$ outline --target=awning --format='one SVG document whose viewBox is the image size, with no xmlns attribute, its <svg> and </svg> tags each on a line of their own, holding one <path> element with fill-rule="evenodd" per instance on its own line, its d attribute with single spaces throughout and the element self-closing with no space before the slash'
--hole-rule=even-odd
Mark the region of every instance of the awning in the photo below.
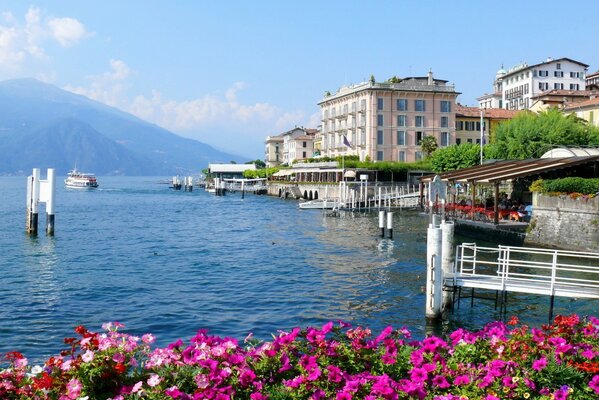
<svg viewBox="0 0 599 400">
<path fill-rule="evenodd" d="M 354 170 L 348 170 L 344 172 L 344 177 L 349 178 L 355 178 L 356 176 L 356 171 Z"/>
</svg>

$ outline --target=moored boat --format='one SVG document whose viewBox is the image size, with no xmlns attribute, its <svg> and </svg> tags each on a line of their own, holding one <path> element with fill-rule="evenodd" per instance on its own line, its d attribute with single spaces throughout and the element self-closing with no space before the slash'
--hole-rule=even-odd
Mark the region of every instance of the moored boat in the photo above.
<svg viewBox="0 0 599 400">
<path fill-rule="evenodd" d="M 98 187 L 97 179 L 93 173 L 88 173 L 80 172 L 74 169 L 68 173 L 67 177 L 64 181 L 66 188 L 90 189 Z"/>
</svg>

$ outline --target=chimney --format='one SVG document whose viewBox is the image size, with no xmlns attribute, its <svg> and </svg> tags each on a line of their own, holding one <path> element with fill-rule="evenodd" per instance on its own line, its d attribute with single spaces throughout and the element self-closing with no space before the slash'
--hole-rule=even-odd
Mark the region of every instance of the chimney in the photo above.
<svg viewBox="0 0 599 400">
<path fill-rule="evenodd" d="M 429 69 L 428 76 L 428 85 L 433 85 L 434 83 L 432 69 Z"/>
</svg>

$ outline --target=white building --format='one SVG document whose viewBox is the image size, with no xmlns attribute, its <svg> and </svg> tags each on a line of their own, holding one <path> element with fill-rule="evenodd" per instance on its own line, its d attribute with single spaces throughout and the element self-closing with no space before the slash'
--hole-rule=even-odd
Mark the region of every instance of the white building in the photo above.
<svg viewBox="0 0 599 400">
<path fill-rule="evenodd" d="M 494 84 L 494 93 L 490 95 L 485 95 L 477 99 L 481 108 L 503 108 L 514 110 L 529 109 L 532 104 L 531 98 L 549 90 L 585 90 L 585 76 L 589 65 L 567 58 L 554 59 L 548 58 L 545 62 L 530 65 L 523 63 L 508 70 L 500 69 L 497 74 Z"/>
<path fill-rule="evenodd" d="M 268 136 L 265 142 L 265 162 L 268 167 L 274 167 L 282 164 L 290 165 L 294 162 L 303 160 L 314 157 L 314 143 L 317 130 L 303 127 L 295 127 L 295 128 L 281 134 L 274 136 Z"/>
</svg>

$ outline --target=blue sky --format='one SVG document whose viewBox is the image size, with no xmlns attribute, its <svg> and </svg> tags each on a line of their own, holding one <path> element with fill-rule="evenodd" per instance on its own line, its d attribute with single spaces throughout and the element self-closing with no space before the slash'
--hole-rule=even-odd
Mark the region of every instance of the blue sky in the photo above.
<svg viewBox="0 0 599 400">
<path fill-rule="evenodd" d="M 532 65 L 550 57 L 568 57 L 590 65 L 589 72 L 599 71 L 599 25 L 593 12 L 597 2 L 588 0 L 566 3 L 562 1 L 347 1 L 230 1 L 104 0 L 100 2 L 73 0 L 38 1 L 4 0 L 0 4 L 0 80 L 24 77 L 34 77 L 116 107 L 164 127 L 182 136 L 193 138 L 229 152 L 253 158 L 263 158 L 263 141 L 267 135 L 279 134 L 296 126 L 316 127 L 319 122 L 318 102 L 325 91 L 335 92 L 341 85 L 362 82 L 373 74 L 379 82 L 393 76 L 423 76 L 431 67 L 435 76 L 455 84 L 462 104 L 475 106 L 477 97 L 490 91 L 495 74 L 502 64 L 507 68 L 525 61 Z"/>
</svg>

